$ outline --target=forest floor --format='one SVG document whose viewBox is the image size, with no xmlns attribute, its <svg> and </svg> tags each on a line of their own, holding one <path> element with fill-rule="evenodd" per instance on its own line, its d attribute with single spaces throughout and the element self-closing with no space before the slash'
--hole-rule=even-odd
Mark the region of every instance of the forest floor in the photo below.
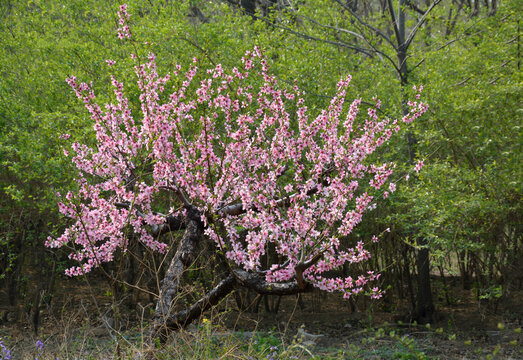
<svg viewBox="0 0 523 360">
<path fill-rule="evenodd" d="M 201 342 L 203 338 L 212 339 L 212 343 L 205 344 L 204 348 L 217 347 L 226 339 L 233 338 L 250 350 L 241 354 L 255 354 L 254 358 L 269 358 L 287 346 L 298 348 L 299 358 L 310 358 L 313 354 L 317 358 L 380 359 L 523 359 L 522 337 L 520 331 L 523 318 L 523 291 L 515 291 L 493 303 L 479 304 L 472 290 L 463 290 L 454 285 L 447 294 L 450 301 L 450 306 L 445 296 L 436 297 L 437 316 L 433 324 L 427 325 L 409 324 L 406 320 L 408 306 L 406 301 L 397 301 L 393 304 L 360 298 L 352 305 L 338 296 L 316 292 L 302 295 L 301 302 L 295 297 L 282 297 L 277 313 L 266 311 L 275 308 L 278 298 L 270 298 L 267 302 L 261 301 L 257 311 L 238 311 L 234 296 L 230 296 L 218 312 L 208 314 L 197 324 L 190 325 L 183 333 L 176 335 L 173 341 L 183 341 L 193 353 L 189 358 L 204 358 L 191 344 Z M 142 326 L 152 310 L 152 304 L 145 305 L 137 304 L 137 312 L 123 311 L 119 314 L 120 322 L 116 324 L 111 297 L 102 291 L 103 285 L 96 290 L 78 282 L 72 282 L 70 287 L 62 289 L 55 296 L 51 306 L 43 307 L 38 336 L 34 333 L 30 315 L 23 313 L 17 322 L 4 322 L 0 327 L 0 342 L 8 347 L 14 359 L 95 359 L 126 358 L 129 353 L 139 353 L 142 336 L 147 333 Z M 44 343 L 45 350 L 34 348 L 38 339 Z M 231 358 L 242 358 L 241 355 L 231 353 Z M 287 358 L 283 353 L 272 358 Z M 222 358 L 229 358 L 222 348 Z M 2 355 L 0 347 L 0 359 L 6 360 Z M 209 358 L 217 357 L 210 353 Z"/>
</svg>

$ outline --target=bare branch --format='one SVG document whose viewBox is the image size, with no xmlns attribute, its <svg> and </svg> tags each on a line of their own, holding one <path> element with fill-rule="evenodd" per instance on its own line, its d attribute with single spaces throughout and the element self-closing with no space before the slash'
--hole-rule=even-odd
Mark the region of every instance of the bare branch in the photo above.
<svg viewBox="0 0 523 360">
<path fill-rule="evenodd" d="M 381 57 L 382 57 L 388 60 L 396 71 L 399 72 L 399 71 L 394 60 L 389 57 L 386 53 L 378 49 L 369 41 L 365 35 L 356 33 L 345 29 L 329 25 L 322 24 L 318 22 L 311 18 L 301 15 L 301 17 L 309 21 L 318 26 L 330 29 L 351 35 L 359 38 L 369 45 L 374 52 L 381 56 L 380 60 L 384 60 Z"/>
<path fill-rule="evenodd" d="M 422 15 L 426 12 L 422 10 L 418 7 L 410 0 L 405 0 L 406 5 L 410 7 L 413 10 L 417 12 Z"/>
<path fill-rule="evenodd" d="M 341 47 L 346 48 L 360 52 L 370 57 L 374 56 L 371 50 L 346 43 L 345 42 L 333 41 L 326 39 L 319 38 L 301 33 L 284 26 L 270 22 L 264 19 L 264 21 L 269 22 L 273 26 L 283 29 L 295 35 L 304 39 L 309 40 L 326 43 L 337 46 Z"/>
<path fill-rule="evenodd" d="M 264 17 L 254 15 L 250 15 L 255 19 L 263 21 L 268 24 L 275 27 L 285 30 L 295 35 L 304 39 L 309 40 L 326 43 L 337 46 L 341 47 L 346 48 L 360 52 L 370 57 L 374 57 L 372 50 L 356 46 L 348 43 L 342 42 L 338 42 L 326 39 L 316 37 L 301 33 L 290 28 L 270 21 Z"/>
<path fill-rule="evenodd" d="M 341 28 L 334 26 L 324 24 L 320 23 L 313 19 L 309 17 L 302 15 L 301 16 L 301 17 L 318 26 L 321 27 L 333 30 L 351 35 L 359 38 L 363 40 L 366 40 L 364 36 L 360 34 Z"/>
<path fill-rule="evenodd" d="M 402 45 L 401 40 L 401 35 L 399 29 L 399 24 L 398 24 L 396 16 L 392 2 L 392 0 L 387 0 L 388 7 L 392 22 L 393 28 L 397 40 L 398 46 L 395 48 L 399 48 Z"/>
<path fill-rule="evenodd" d="M 335 1 L 346 10 L 361 24 L 374 32 L 378 35 L 380 36 L 392 46 L 395 48 L 397 47 L 395 45 L 389 37 L 380 30 L 362 20 L 352 9 L 340 0 L 333 0 Z"/>
<path fill-rule="evenodd" d="M 455 87 L 460 86 L 464 84 L 469 80 L 472 78 L 470 76 L 461 81 L 457 83 L 450 86 L 448 87 Z"/>
<path fill-rule="evenodd" d="M 424 63 L 425 59 L 424 57 L 422 60 L 421 60 L 414 66 L 409 70 L 411 72 L 421 65 L 422 64 Z"/>
<path fill-rule="evenodd" d="M 422 26 L 430 12 L 431 12 L 433 8 L 441 2 L 441 0 L 435 0 L 430 6 L 415 26 L 409 35 L 405 42 L 405 50 L 408 49 L 408 48 L 410 44 L 413 40 L 417 32 L 421 26 Z M 392 0 L 387 0 L 390 1 Z"/>
</svg>

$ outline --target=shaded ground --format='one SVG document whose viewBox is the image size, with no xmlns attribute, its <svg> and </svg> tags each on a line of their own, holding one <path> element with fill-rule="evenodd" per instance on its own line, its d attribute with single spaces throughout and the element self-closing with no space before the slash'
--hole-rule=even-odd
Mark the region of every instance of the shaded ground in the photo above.
<svg viewBox="0 0 523 360">
<path fill-rule="evenodd" d="M 296 297 L 282 298 L 277 313 L 267 312 L 264 301 L 260 302 L 257 313 L 250 311 L 239 311 L 234 296 L 229 297 L 218 312 L 206 314 L 212 327 L 208 332 L 209 337 L 217 338 L 232 335 L 249 340 L 254 332 L 285 345 L 298 342 L 320 358 L 342 354 L 341 358 L 387 359 L 418 359 L 422 354 L 435 359 L 479 359 L 483 358 L 510 359 L 523 359 L 521 334 L 517 332 L 521 327 L 523 308 L 523 292 L 514 292 L 496 303 L 480 304 L 475 298 L 472 291 L 464 291 L 456 287 L 451 290 L 450 295 L 454 302 L 450 306 L 441 301 L 437 306 L 438 312 L 437 321 L 429 327 L 399 322 L 408 307 L 401 302 L 394 304 L 395 312 L 382 311 L 392 307 L 382 301 L 371 302 L 362 298 L 352 305 L 336 295 L 318 293 L 304 294 L 300 303 Z M 14 358 L 33 358 L 36 339 L 43 339 L 47 347 L 61 354 L 84 353 L 95 359 L 120 352 L 120 347 L 132 344 L 139 347 L 141 335 L 146 331 L 140 326 L 150 315 L 152 304 L 137 304 L 135 313 L 122 310 L 116 317 L 109 297 L 104 292 L 102 283 L 98 289 L 93 289 L 78 281 L 69 283 L 70 287 L 57 293 L 51 305 L 43 307 L 39 335 L 34 335 L 30 315 L 23 311 L 17 323 L 4 322 L 0 328 L 0 340 L 9 345 L 15 354 Z M 207 320 L 190 326 L 184 335 L 189 343 L 198 334 Z M 267 303 L 267 308 L 274 308 L 278 298 L 271 298 Z M 254 295 L 250 301 L 256 303 Z M 117 327 L 119 331 L 109 330 Z"/>
<path fill-rule="evenodd" d="M 288 341 L 303 328 L 307 334 L 323 336 L 313 338 L 315 349 L 321 352 L 330 350 L 364 348 L 354 354 L 366 358 L 394 358 L 394 351 L 412 345 L 417 351 L 422 351 L 432 358 L 443 359 L 472 359 L 483 358 L 496 353 L 495 359 L 523 359 L 521 343 L 522 338 L 517 331 L 521 326 L 523 307 L 521 292 L 515 293 L 509 298 L 502 300 L 500 304 L 479 306 L 477 301 L 473 299 L 471 291 L 454 290 L 457 301 L 451 306 L 438 305 L 438 320 L 429 326 L 407 324 L 397 319 L 402 317 L 389 312 L 380 311 L 381 303 L 376 303 L 364 310 L 352 312 L 349 305 L 338 296 L 322 296 L 318 294 L 305 294 L 303 301 L 306 307 L 301 309 L 296 300 L 291 298 L 282 300 L 281 309 L 276 315 L 262 311 L 258 314 L 231 312 L 225 322 L 228 328 L 273 331 L 285 335 Z"/>
</svg>

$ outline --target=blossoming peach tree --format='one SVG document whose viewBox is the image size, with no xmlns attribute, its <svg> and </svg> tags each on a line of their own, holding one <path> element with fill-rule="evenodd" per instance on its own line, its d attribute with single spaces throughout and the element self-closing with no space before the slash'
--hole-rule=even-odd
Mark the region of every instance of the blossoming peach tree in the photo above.
<svg viewBox="0 0 523 360">
<path fill-rule="evenodd" d="M 333 271 L 345 264 L 362 262 L 370 257 L 362 241 L 352 248 L 344 248 L 340 243 L 361 220 L 364 213 L 373 206 L 379 191 L 386 196 L 396 185 L 387 181 L 394 167 L 391 163 L 371 164 L 368 157 L 399 130 L 400 121 L 377 117 L 379 102 L 360 115 L 361 99 L 355 99 L 347 107 L 345 98 L 350 76 L 337 83 L 337 93 L 327 108 L 314 117 L 309 113 L 300 90 L 282 88 L 271 74 L 262 51 L 256 47 L 241 59 L 241 66 L 228 71 L 218 65 L 201 75 L 196 60 L 184 72 L 179 65 L 171 75 L 159 76 L 154 54 L 135 66 L 141 108 L 138 114 L 131 111 L 130 100 L 124 95 L 123 84 L 112 76 L 115 102 L 101 107 L 96 102 L 92 86 L 78 81 L 73 75 L 67 81 L 88 110 L 94 123 L 96 147 L 73 143 L 69 154 L 79 171 L 77 177 L 78 191 L 68 193 L 59 204 L 59 211 L 74 221 L 59 238 L 48 238 L 49 247 L 68 246 L 74 250 L 69 256 L 80 264 L 67 270 L 69 276 L 86 273 L 113 259 L 117 251 L 125 252 L 130 241 L 140 241 L 152 250 L 163 253 L 174 252 L 159 291 L 153 322 L 153 333 L 160 335 L 187 325 L 238 287 L 246 287 L 259 293 L 283 295 L 309 291 L 315 287 L 329 292 L 338 291 L 346 298 L 365 290 L 374 298 L 380 297 L 379 289 L 368 285 L 380 275 L 371 272 L 346 278 L 332 276 Z M 196 247 L 203 242 L 209 242 L 227 264 L 228 273 L 214 288 L 185 310 L 176 312 L 172 310 L 184 271 L 192 264 Z M 408 123 L 425 113 L 428 106 L 418 100 L 410 103 L 410 113 L 401 120 Z M 126 39 L 131 37 L 126 6 L 120 6 L 119 38 Z M 165 233 L 181 232 L 176 249 L 170 249 L 162 240 Z M 252 86 L 252 78 L 259 80 L 259 86 Z"/>
</svg>

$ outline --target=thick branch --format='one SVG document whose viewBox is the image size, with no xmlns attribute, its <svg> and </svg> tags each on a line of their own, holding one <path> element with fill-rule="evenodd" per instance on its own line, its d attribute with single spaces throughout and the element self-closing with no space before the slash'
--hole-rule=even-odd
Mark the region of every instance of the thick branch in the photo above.
<svg viewBox="0 0 523 360">
<path fill-rule="evenodd" d="M 387 0 L 388 7 L 392 22 L 393 29 L 397 40 L 398 45 L 397 47 L 399 50 L 399 48 L 402 44 L 403 46 L 401 36 L 400 34 L 398 21 L 395 13 L 393 5 L 391 0 Z"/>
<path fill-rule="evenodd" d="M 305 289 L 308 283 L 305 282 L 303 278 L 303 272 L 315 264 L 320 260 L 323 255 L 323 252 L 321 252 L 311 259 L 305 262 L 302 261 L 298 263 L 295 267 L 295 275 L 298 286 L 302 289 Z"/>
<path fill-rule="evenodd" d="M 171 331 L 184 328 L 197 319 L 208 309 L 217 304 L 231 292 L 233 291 L 236 285 L 236 278 L 231 274 L 224 279 L 214 288 L 194 304 L 188 308 L 168 317 L 165 324 L 165 328 Z"/>
<path fill-rule="evenodd" d="M 241 270 L 233 270 L 233 273 L 230 274 L 215 287 L 198 301 L 188 308 L 166 317 L 162 323 L 153 326 L 152 339 L 159 338 L 162 342 L 166 340 L 169 331 L 175 331 L 184 328 L 197 319 L 207 310 L 216 305 L 238 286 L 242 286 L 253 290 L 263 295 L 293 295 L 299 293 L 313 291 L 312 285 L 308 283 L 301 287 L 294 281 L 283 283 L 268 283 L 262 275 Z"/>
<path fill-rule="evenodd" d="M 253 273 L 238 269 L 233 271 L 234 275 L 241 286 L 251 289 L 262 295 L 291 295 L 304 292 L 309 292 L 313 290 L 312 284 L 306 282 L 302 289 L 296 280 L 283 283 L 268 283 L 263 276 L 257 273 Z"/>
<path fill-rule="evenodd" d="M 247 212 L 248 210 L 257 211 L 257 208 L 254 206 L 252 206 L 248 209 L 244 209 L 243 204 L 241 203 L 234 204 L 228 205 L 218 210 L 217 214 L 222 217 L 229 215 L 230 216 L 234 216 L 243 214 Z M 281 207 L 289 207 L 292 197 L 297 196 L 294 194 L 280 199 L 276 200 L 276 206 Z M 311 192 L 312 190 L 306 194 L 311 195 L 317 191 Z M 314 190 L 317 188 L 313 189 Z"/>
<path fill-rule="evenodd" d="M 151 235 L 155 237 L 159 236 L 163 234 L 179 230 L 186 229 L 186 224 L 185 219 L 182 215 L 177 216 L 171 215 L 167 215 L 165 219 L 164 223 L 157 225 L 151 225 Z"/>
</svg>

